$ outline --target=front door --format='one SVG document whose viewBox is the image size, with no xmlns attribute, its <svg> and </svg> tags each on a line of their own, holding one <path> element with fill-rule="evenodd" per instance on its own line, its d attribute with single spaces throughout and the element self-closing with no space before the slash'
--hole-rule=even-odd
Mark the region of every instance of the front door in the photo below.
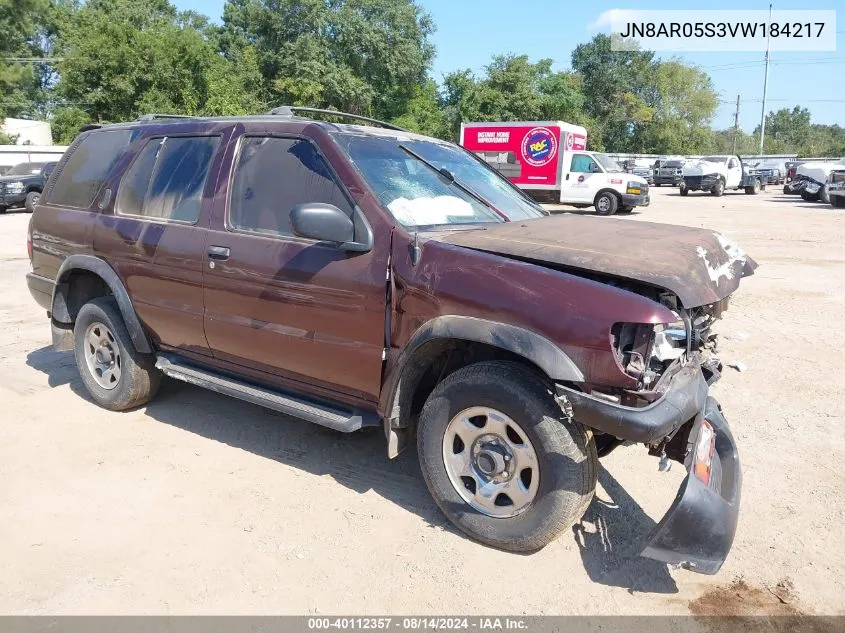
<svg viewBox="0 0 845 633">
<path fill-rule="evenodd" d="M 738 158 L 734 157 L 728 158 L 727 167 L 726 188 L 736 188 L 740 186 L 742 179 L 742 166 Z"/>
<path fill-rule="evenodd" d="M 561 202 L 582 202 L 592 204 L 595 195 L 600 187 L 599 183 L 604 181 L 604 174 L 598 164 L 588 153 L 573 152 L 562 160 L 571 160 L 570 165 L 564 165 L 564 174 L 561 186 Z"/>
<path fill-rule="evenodd" d="M 231 178 L 217 198 L 211 233 L 206 243 L 205 284 L 205 333 L 215 358 L 266 374 L 267 380 L 318 394 L 333 392 L 376 403 L 380 389 L 385 317 L 387 249 L 363 253 L 343 252 L 334 245 L 293 236 L 290 225 L 290 209 L 303 202 L 331 203 L 351 215 L 358 212 L 313 141 L 307 138 L 274 136 L 253 125 L 233 146 Z"/>
</svg>

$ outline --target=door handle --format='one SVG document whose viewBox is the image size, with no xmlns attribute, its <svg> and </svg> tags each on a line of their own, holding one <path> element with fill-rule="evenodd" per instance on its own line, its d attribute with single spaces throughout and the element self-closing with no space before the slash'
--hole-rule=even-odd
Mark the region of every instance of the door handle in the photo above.
<svg viewBox="0 0 845 633">
<path fill-rule="evenodd" d="M 227 260 L 230 255 L 230 251 L 229 247 L 217 246 L 209 246 L 208 251 L 208 255 L 210 259 L 219 260 Z"/>
</svg>

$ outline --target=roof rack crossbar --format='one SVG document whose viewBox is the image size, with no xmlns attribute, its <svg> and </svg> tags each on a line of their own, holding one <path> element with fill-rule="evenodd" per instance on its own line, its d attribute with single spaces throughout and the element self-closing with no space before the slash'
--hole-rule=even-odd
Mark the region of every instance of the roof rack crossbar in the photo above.
<svg viewBox="0 0 845 633">
<path fill-rule="evenodd" d="M 151 121 L 161 119 L 193 119 L 197 117 L 191 115 L 175 114 L 154 113 L 150 113 L 139 116 L 135 121 Z"/>
<path fill-rule="evenodd" d="M 331 110 L 307 107 L 293 106 L 279 106 L 271 110 L 269 114 L 290 117 L 299 112 L 321 114 L 334 116 L 339 118 L 369 122 L 381 127 L 398 131 L 406 132 L 410 132 L 409 130 L 384 121 L 360 115 Z"/>
</svg>

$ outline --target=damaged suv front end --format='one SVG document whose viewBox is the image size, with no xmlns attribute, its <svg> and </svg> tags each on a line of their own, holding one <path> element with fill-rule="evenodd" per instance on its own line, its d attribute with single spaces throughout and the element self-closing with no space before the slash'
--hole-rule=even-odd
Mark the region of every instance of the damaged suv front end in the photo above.
<svg viewBox="0 0 845 633">
<path fill-rule="evenodd" d="M 722 365 L 717 356 L 717 337 L 712 328 L 725 310 L 742 277 L 752 274 L 757 264 L 723 235 L 698 229 L 620 220 L 599 227 L 593 219 L 572 216 L 555 231 L 545 219 L 523 224 L 519 235 L 469 233 L 448 239 L 456 243 L 493 252 L 587 278 L 649 299 L 662 308 L 656 322 L 616 322 L 608 332 L 609 348 L 624 380 L 591 379 L 586 371 L 584 383 L 555 382 L 555 390 L 564 410 L 577 421 L 593 430 L 600 458 L 622 444 L 641 443 L 660 460 L 660 470 L 667 470 L 672 460 L 681 463 L 688 472 L 671 507 L 650 536 L 641 554 L 700 573 L 713 574 L 719 570 L 731 547 L 737 524 L 741 485 L 741 470 L 736 443 L 719 405 L 709 394 L 709 386 L 719 379 Z"/>
</svg>

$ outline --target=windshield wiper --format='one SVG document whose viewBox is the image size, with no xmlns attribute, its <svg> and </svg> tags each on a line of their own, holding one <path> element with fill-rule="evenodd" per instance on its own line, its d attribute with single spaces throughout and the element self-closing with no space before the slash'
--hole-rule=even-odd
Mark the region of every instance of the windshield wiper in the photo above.
<svg viewBox="0 0 845 633">
<path fill-rule="evenodd" d="M 496 218 L 509 223 L 510 218 L 500 211 L 486 199 L 456 178 L 450 171 L 445 168 L 439 168 L 434 164 L 403 144 L 399 144 L 399 148 L 422 163 L 436 173 L 449 184 L 456 187 L 492 211 Z"/>
</svg>

